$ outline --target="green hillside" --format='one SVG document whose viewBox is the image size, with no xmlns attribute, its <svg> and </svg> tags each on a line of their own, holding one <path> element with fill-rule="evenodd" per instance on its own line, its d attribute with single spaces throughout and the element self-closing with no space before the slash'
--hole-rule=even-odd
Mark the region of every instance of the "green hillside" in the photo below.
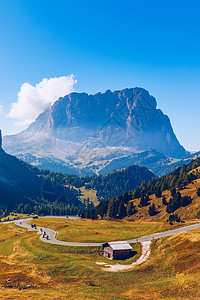
<svg viewBox="0 0 200 300">
<path fill-rule="evenodd" d="M 53 172 L 46 170 L 41 170 L 8 154 L 0 147 L 0 210 L 6 209 L 21 213 L 29 213 L 34 212 L 41 215 L 53 215 L 76 214 L 84 216 L 86 211 L 92 208 L 99 203 L 126 191 L 130 191 L 140 185 L 143 180 L 149 181 L 155 176 L 147 168 L 143 167 L 133 166 L 117 171 L 112 172 L 111 174 L 105 175 L 80 177 L 75 175 L 71 175 Z"/>
<path fill-rule="evenodd" d="M 42 179 L 33 172 L 29 166 L 29 165 L 19 160 L 15 157 L 7 154 L 0 148 L 0 205 L 3 206 L 12 207 L 18 203 L 31 203 L 31 198 L 35 199 L 41 196 L 41 189 Z"/>
<path fill-rule="evenodd" d="M 3 216 L 3 211 L 7 210 L 8 211 L 13 210 L 22 213 L 30 213 L 34 211 L 39 214 L 77 214 L 79 209 L 84 207 L 78 199 L 78 194 L 76 190 L 72 188 L 66 188 L 62 183 L 58 184 L 54 184 L 53 180 L 50 176 L 46 176 L 43 174 L 36 168 L 20 160 L 13 156 L 9 155 L 1 148 L 0 149 L 0 216 Z"/>
<path fill-rule="evenodd" d="M 88 214 L 88 218 L 117 218 L 121 219 L 127 217 L 131 217 L 132 220 L 136 219 L 139 220 L 165 220 L 170 217 L 172 221 L 176 219 L 180 221 L 177 216 L 177 212 L 181 212 L 181 215 L 186 219 L 198 218 L 200 215 L 200 171 L 198 167 L 200 166 L 200 158 L 197 158 L 188 164 L 178 168 L 168 175 L 158 178 L 154 178 L 148 183 L 145 181 L 142 182 L 141 186 L 130 192 L 126 192 L 120 196 L 114 197 L 98 205 L 96 209 L 91 210 Z M 190 207 L 188 214 L 184 214 L 184 211 L 187 211 L 186 207 Z M 193 209 L 194 205 L 196 209 Z"/>
</svg>

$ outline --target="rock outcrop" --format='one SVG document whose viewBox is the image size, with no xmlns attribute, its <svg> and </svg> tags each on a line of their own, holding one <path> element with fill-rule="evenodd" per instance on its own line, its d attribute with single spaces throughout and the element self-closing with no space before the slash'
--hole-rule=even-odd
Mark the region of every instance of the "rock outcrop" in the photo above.
<svg viewBox="0 0 200 300">
<path fill-rule="evenodd" d="M 109 90 L 104 93 L 98 93 L 94 95 L 89 95 L 85 93 L 78 93 L 74 92 L 64 97 L 59 99 L 39 116 L 34 123 L 30 125 L 28 129 L 17 135 L 5 137 L 5 148 L 11 153 L 26 159 L 26 157 L 32 157 L 33 163 L 38 159 L 48 159 L 53 160 L 56 164 L 63 160 L 68 169 L 81 168 L 91 168 L 91 164 L 95 165 L 96 170 L 104 168 L 106 161 L 134 155 L 137 153 L 151 149 L 172 158 L 182 158 L 186 157 L 188 153 L 180 144 L 173 130 L 169 119 L 157 106 L 156 99 L 145 90 L 141 88 L 131 88 L 113 92 Z"/>
</svg>

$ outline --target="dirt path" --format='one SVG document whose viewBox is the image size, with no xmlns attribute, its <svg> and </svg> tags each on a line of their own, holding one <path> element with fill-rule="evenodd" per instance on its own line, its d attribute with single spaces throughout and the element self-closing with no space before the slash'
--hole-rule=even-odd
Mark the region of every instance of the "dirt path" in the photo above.
<svg viewBox="0 0 200 300">
<path fill-rule="evenodd" d="M 103 266 L 107 268 L 101 268 L 105 271 L 112 272 L 125 271 L 129 270 L 138 265 L 139 265 L 144 262 L 149 258 L 150 254 L 150 249 L 151 241 L 141 242 L 142 246 L 142 253 L 140 257 L 137 261 L 132 263 L 133 264 L 127 265 L 123 265 L 119 264 L 111 265 L 104 263 L 100 262 L 96 262 L 96 264 L 101 265 L 105 265 Z"/>
</svg>

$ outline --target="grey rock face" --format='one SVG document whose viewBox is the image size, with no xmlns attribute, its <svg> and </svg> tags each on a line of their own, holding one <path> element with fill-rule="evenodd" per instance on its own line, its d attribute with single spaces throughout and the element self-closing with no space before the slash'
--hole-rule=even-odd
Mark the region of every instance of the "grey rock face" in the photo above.
<svg viewBox="0 0 200 300">
<path fill-rule="evenodd" d="M 183 158 L 187 156 L 186 150 L 181 146 L 176 137 L 173 130 L 169 119 L 157 106 L 156 99 L 145 90 L 141 88 L 132 88 L 112 92 L 109 90 L 104 93 L 98 93 L 94 95 L 89 95 L 85 93 L 78 93 L 74 92 L 60 99 L 52 106 L 39 116 L 34 123 L 30 125 L 28 129 L 17 135 L 5 137 L 5 149 L 11 153 L 17 155 L 22 155 L 23 151 L 28 154 L 42 158 L 46 157 L 59 159 L 65 161 L 69 168 L 89 168 L 93 164 L 97 170 L 104 168 L 105 160 L 115 159 L 151 149 L 170 157 L 177 158 Z M 104 165 L 100 166 L 100 161 Z"/>
</svg>

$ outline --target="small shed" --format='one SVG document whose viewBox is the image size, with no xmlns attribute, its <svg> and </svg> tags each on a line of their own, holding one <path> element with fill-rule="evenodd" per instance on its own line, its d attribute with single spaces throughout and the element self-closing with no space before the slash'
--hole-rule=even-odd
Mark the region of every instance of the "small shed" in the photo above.
<svg viewBox="0 0 200 300">
<path fill-rule="evenodd" d="M 131 252 L 132 248 L 130 244 L 126 241 L 121 241 L 117 242 L 108 242 L 103 244 L 103 256 L 107 258 L 120 260 L 122 259 L 126 259 L 130 257 L 131 257 Z"/>
</svg>

